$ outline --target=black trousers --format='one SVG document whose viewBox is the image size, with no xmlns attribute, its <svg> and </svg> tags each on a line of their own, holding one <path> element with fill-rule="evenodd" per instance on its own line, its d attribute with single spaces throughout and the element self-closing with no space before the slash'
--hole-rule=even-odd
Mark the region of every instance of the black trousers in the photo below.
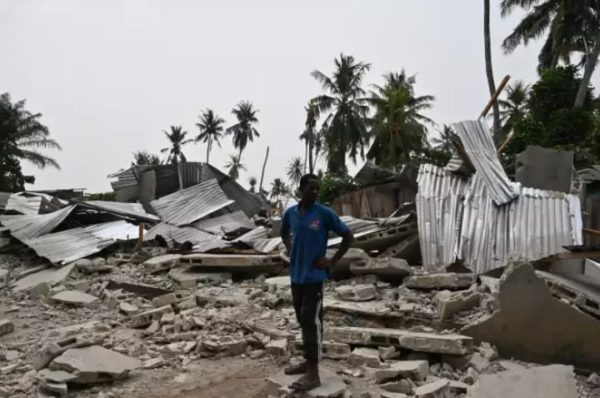
<svg viewBox="0 0 600 398">
<path fill-rule="evenodd" d="M 323 282 L 318 283 L 302 284 L 291 284 L 293 303 L 297 319 L 301 327 L 304 353 L 304 358 L 309 362 L 315 363 L 319 361 L 321 357 L 323 329 Z"/>
</svg>

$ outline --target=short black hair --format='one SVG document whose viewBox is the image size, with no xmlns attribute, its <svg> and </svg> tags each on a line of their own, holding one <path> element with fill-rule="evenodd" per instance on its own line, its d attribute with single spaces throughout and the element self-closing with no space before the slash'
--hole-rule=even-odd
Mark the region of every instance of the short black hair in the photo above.
<svg viewBox="0 0 600 398">
<path fill-rule="evenodd" d="M 300 189 L 303 189 L 309 181 L 314 179 L 320 181 L 320 179 L 317 175 L 310 173 L 303 175 L 300 180 L 299 185 Z"/>
</svg>

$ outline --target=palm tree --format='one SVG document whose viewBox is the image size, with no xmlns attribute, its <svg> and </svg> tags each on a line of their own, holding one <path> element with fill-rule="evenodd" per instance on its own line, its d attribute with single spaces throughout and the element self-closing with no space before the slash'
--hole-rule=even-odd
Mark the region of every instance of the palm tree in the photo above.
<svg viewBox="0 0 600 398">
<path fill-rule="evenodd" d="M 238 159 L 238 163 L 244 150 L 249 142 L 253 142 L 255 138 L 261 136 L 253 125 L 259 122 L 256 116 L 258 110 L 254 109 L 252 103 L 248 101 L 242 101 L 231 111 L 236 117 L 238 122 L 227 129 L 227 133 L 233 135 L 233 143 L 235 148 L 239 150 Z"/>
<path fill-rule="evenodd" d="M 200 123 L 196 124 L 200 130 L 199 134 L 196 138 L 196 142 L 201 141 L 207 144 L 206 163 L 209 163 L 209 158 L 213 143 L 215 143 L 220 146 L 219 140 L 222 136 L 224 120 L 216 115 L 211 109 L 206 109 L 200 117 Z"/>
<path fill-rule="evenodd" d="M 279 178 L 275 178 L 272 183 L 271 186 L 271 200 L 276 199 L 273 201 L 277 204 L 279 203 L 281 195 L 287 194 L 288 193 L 288 189 L 284 182 Z"/>
<path fill-rule="evenodd" d="M 316 128 L 317 123 L 319 116 L 318 108 L 314 102 L 310 101 L 308 105 L 305 107 L 306 115 L 305 128 L 304 132 L 300 135 L 300 139 L 305 141 L 305 159 L 309 160 L 305 164 L 305 173 L 308 169 L 308 173 L 313 173 L 315 165 L 316 156 L 315 152 L 321 147 L 317 143 L 318 138 Z"/>
<path fill-rule="evenodd" d="M 39 168 L 53 167 L 60 170 L 60 167 L 56 160 L 39 152 L 38 148 L 56 149 L 61 150 L 60 146 L 54 139 L 50 138 L 49 129 L 38 120 L 43 116 L 39 113 L 33 114 L 25 109 L 25 99 L 12 104 L 10 94 L 6 93 L 0 96 L 0 157 L 8 163 L 12 163 L 16 166 L 17 160 L 26 160 L 32 163 Z M 14 159 L 10 162 L 8 158 Z"/>
<path fill-rule="evenodd" d="M 484 0 L 484 37 L 485 59 L 486 73 L 490 98 L 494 96 L 496 88 L 493 71 L 491 47 L 490 26 L 490 0 Z M 493 130 L 495 141 L 500 141 L 500 113 L 498 104 L 496 100 L 493 104 Z"/>
<path fill-rule="evenodd" d="M 164 131 L 163 132 L 170 142 L 171 146 L 162 149 L 160 153 L 167 153 L 168 151 L 168 156 L 166 162 L 176 165 L 180 163 L 186 162 L 186 157 L 182 151 L 182 147 L 187 144 L 194 141 L 190 139 L 186 139 L 187 131 L 183 131 L 181 126 L 170 126 L 170 132 Z"/>
<path fill-rule="evenodd" d="M 501 118 L 503 134 L 505 136 L 509 134 L 513 129 L 516 123 L 525 113 L 527 108 L 528 90 L 528 86 L 521 81 L 517 81 L 511 86 L 506 89 L 506 99 L 498 101 L 501 108 Z"/>
<path fill-rule="evenodd" d="M 584 57 L 584 71 L 575 102 L 575 107 L 583 106 L 591 78 L 595 69 L 600 53 L 600 0 L 503 0 L 501 4 L 502 16 L 512 13 L 517 8 L 521 8 L 527 12 L 525 18 L 517 25 L 512 33 L 504 40 L 503 45 L 505 52 L 510 53 L 520 45 L 527 45 L 529 41 L 539 38 L 547 32 L 546 39 L 538 57 L 540 70 L 556 66 L 560 58 L 569 64 L 572 52 L 582 52 Z"/>
<path fill-rule="evenodd" d="M 160 158 L 156 155 L 148 153 L 150 152 L 144 151 L 136 151 L 138 152 L 134 152 L 134 163 L 137 165 L 148 165 L 155 166 L 160 165 Z"/>
<path fill-rule="evenodd" d="M 317 70 L 311 72 L 312 77 L 321 83 L 322 88 L 328 93 L 314 98 L 313 101 L 318 108 L 319 114 L 328 113 L 323 123 L 322 129 L 324 133 L 325 145 L 328 152 L 328 172 L 335 174 L 343 174 L 347 172 L 345 158 L 347 152 L 355 164 L 358 154 L 364 159 L 364 148 L 369 144 L 369 139 L 366 121 L 369 110 L 364 91 L 361 86 L 364 75 L 370 68 L 370 64 L 358 62 L 353 57 L 341 54 L 339 59 L 335 59 L 335 70 L 331 78 Z"/>
<path fill-rule="evenodd" d="M 391 73 L 384 76 L 385 86 L 374 86 L 375 90 L 371 92 L 370 102 L 375 107 L 375 113 L 369 122 L 374 141 L 367 156 L 381 166 L 396 170 L 402 165 L 410 163 L 413 155 L 422 153 L 427 148 L 427 125 L 434 125 L 431 120 L 421 113 L 430 108 L 435 98 L 429 95 L 421 96 L 415 96 L 414 87 L 416 80 L 414 76 L 407 76 L 404 70 L 400 73 Z"/>
<path fill-rule="evenodd" d="M 304 173 L 303 171 L 305 167 L 304 163 L 299 156 L 291 159 L 290 163 L 288 164 L 287 171 L 287 175 L 289 178 L 292 186 L 296 187 L 299 183 Z"/>
<path fill-rule="evenodd" d="M 225 167 L 229 169 L 227 174 L 234 180 L 238 180 L 240 171 L 245 170 L 246 170 L 245 164 L 244 166 L 241 162 L 241 161 L 240 157 L 234 154 L 230 155 L 229 156 L 229 162 L 225 164 Z"/>
<path fill-rule="evenodd" d="M 252 176 L 253 177 L 250 177 L 248 181 L 249 181 L 250 189 L 249 191 L 252 193 L 254 193 L 256 192 L 256 188 L 257 182 L 258 182 L 256 177 Z"/>
</svg>

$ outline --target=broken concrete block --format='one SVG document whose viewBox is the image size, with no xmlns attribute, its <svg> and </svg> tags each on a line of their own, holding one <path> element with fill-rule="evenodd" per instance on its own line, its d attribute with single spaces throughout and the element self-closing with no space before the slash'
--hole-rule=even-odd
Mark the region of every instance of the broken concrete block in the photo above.
<svg viewBox="0 0 600 398">
<path fill-rule="evenodd" d="M 375 275 L 384 279 L 391 279 L 398 280 L 410 275 L 411 269 L 407 262 L 403 259 L 388 257 L 381 257 L 379 258 L 372 258 L 366 261 L 359 261 L 353 262 L 350 266 L 350 272 L 355 275 L 366 275 L 370 274 Z"/>
<path fill-rule="evenodd" d="M 324 299 L 323 304 L 324 308 L 328 311 L 330 310 L 343 312 L 355 315 L 371 317 L 380 317 L 401 318 L 402 316 L 399 312 L 393 311 L 388 302 L 382 301 L 356 302 L 349 302 L 340 300 Z"/>
<path fill-rule="evenodd" d="M 490 365 L 489 361 L 485 358 L 478 352 L 474 352 L 476 353 L 473 353 L 469 361 L 468 365 L 475 369 L 477 372 L 482 373 L 487 370 L 487 369 Z"/>
<path fill-rule="evenodd" d="M 0 336 L 10 333 L 14 331 L 14 325 L 11 320 L 6 319 L 2 319 L 1 321 L 0 319 Z"/>
<path fill-rule="evenodd" d="M 91 285 L 91 284 L 89 280 L 77 280 L 79 281 L 74 281 L 67 284 L 73 289 L 76 290 L 83 292 L 87 292 Z"/>
<path fill-rule="evenodd" d="M 375 373 L 375 378 L 378 384 L 402 378 L 411 379 L 417 381 L 425 380 L 429 373 L 429 363 L 425 360 L 415 360 L 411 361 L 393 361 L 389 362 L 390 367 L 388 368 L 378 369 Z"/>
<path fill-rule="evenodd" d="M 67 397 L 68 392 L 68 388 L 66 383 L 58 383 L 45 380 L 40 380 L 40 388 L 46 392 L 50 392 L 52 396 L 62 398 Z"/>
<path fill-rule="evenodd" d="M 380 398 L 408 398 L 408 395 L 402 393 L 386 392 L 381 392 L 379 395 Z"/>
<path fill-rule="evenodd" d="M 173 310 L 171 306 L 166 306 L 147 311 L 133 316 L 131 325 L 135 328 L 139 328 L 149 326 L 153 320 L 158 319 L 165 313 L 172 313 Z"/>
<path fill-rule="evenodd" d="M 164 295 L 170 292 L 169 290 L 163 289 L 155 286 L 129 281 L 111 279 L 107 285 L 107 289 L 115 290 L 120 289 L 124 291 L 136 294 L 148 299 L 152 299 L 158 296 Z"/>
<path fill-rule="evenodd" d="M 592 283 L 589 275 L 579 274 L 571 274 L 565 275 L 553 274 L 541 271 L 536 271 L 536 274 L 544 279 L 551 292 L 556 296 L 565 299 L 587 312 L 598 317 L 600 316 L 600 289 L 597 283 Z"/>
<path fill-rule="evenodd" d="M 379 368 L 381 363 L 379 357 L 379 353 L 376 349 L 366 348 L 355 348 L 350 355 L 348 362 L 352 366 L 356 367 L 365 366 L 375 368 Z"/>
<path fill-rule="evenodd" d="M 385 361 L 386 360 L 395 359 L 399 357 L 400 356 L 400 352 L 394 346 L 390 346 L 388 347 L 379 347 L 378 350 L 380 358 Z"/>
<path fill-rule="evenodd" d="M 443 291 L 437 294 L 435 298 L 438 303 L 438 311 L 442 320 L 450 319 L 456 314 L 462 311 L 466 311 L 478 306 L 480 302 L 480 294 L 475 290 L 468 289 L 470 290 L 452 292 L 448 291 Z"/>
<path fill-rule="evenodd" d="M 370 284 L 360 284 L 358 285 L 346 285 L 340 286 L 335 289 L 336 294 L 341 300 L 352 301 L 367 301 L 375 299 L 377 295 L 377 291 L 374 285 Z"/>
<path fill-rule="evenodd" d="M 322 342 L 322 354 L 324 358 L 336 360 L 344 360 L 348 359 L 351 353 L 351 347 L 347 344 L 339 343 L 328 341 Z M 294 349 L 297 354 L 302 353 L 303 349 L 303 344 L 302 340 L 295 340 L 294 343 Z"/>
<path fill-rule="evenodd" d="M 276 286 L 280 288 L 290 287 L 291 285 L 291 281 L 289 276 L 281 276 L 277 277 L 265 278 L 265 284 L 271 286 Z"/>
<path fill-rule="evenodd" d="M 139 313 L 140 311 L 138 307 L 134 305 L 130 304 L 126 302 L 120 302 L 119 305 L 119 311 L 127 315 L 134 315 Z"/>
<path fill-rule="evenodd" d="M 468 368 L 471 357 L 471 353 L 467 355 L 442 355 L 442 362 L 449 364 L 453 368 L 459 370 L 464 370 Z"/>
<path fill-rule="evenodd" d="M 146 333 L 151 334 L 153 334 L 159 331 L 160 329 L 160 322 L 157 320 L 153 320 L 150 326 L 146 329 Z"/>
<path fill-rule="evenodd" d="M 154 257 L 153 257 L 143 262 L 144 266 L 148 268 L 152 273 L 156 273 L 169 270 L 174 267 L 177 263 L 181 256 L 182 255 L 176 254 L 168 254 Z"/>
<path fill-rule="evenodd" d="M 64 370 L 68 372 L 77 374 L 77 378 L 76 382 L 80 384 L 86 384 L 99 383 L 121 379 L 127 377 L 129 372 L 141 366 L 141 362 L 137 359 L 126 356 L 99 346 L 88 346 L 90 347 L 69 349 L 51 362 L 50 369 L 55 370 Z"/>
<path fill-rule="evenodd" d="M 73 264 L 70 264 L 59 268 L 44 269 L 36 273 L 30 274 L 15 282 L 13 286 L 13 291 L 22 291 L 27 292 L 42 284 L 52 285 L 63 282 L 68 278 L 75 268 Z"/>
<path fill-rule="evenodd" d="M 330 370 L 322 367 L 320 370 L 321 386 L 302 394 L 302 397 L 311 398 L 337 398 L 342 396 L 346 390 L 346 386 L 341 377 Z M 267 383 L 266 392 L 268 396 L 278 397 L 285 396 L 293 396 L 292 391 L 288 388 L 292 383 L 298 379 L 298 376 L 284 375 L 286 374 L 282 371 L 266 379 Z"/>
<path fill-rule="evenodd" d="M 156 358 L 152 358 L 146 361 L 144 361 L 142 367 L 145 369 L 154 369 L 160 367 L 165 366 L 165 362 L 162 357 L 158 357 Z"/>
<path fill-rule="evenodd" d="M 176 303 L 180 298 L 176 293 L 172 292 L 173 293 L 168 293 L 164 295 L 159 296 L 152 299 L 152 303 L 154 307 L 159 308 L 157 307 L 162 307 Z"/>
<path fill-rule="evenodd" d="M 474 387 L 469 390 L 467 397 L 474 398 L 578 398 L 577 388 L 572 366 L 556 365 L 550 365 L 525 369 L 516 371 L 508 371 L 491 374 L 484 374 L 480 376 L 479 381 Z"/>
<path fill-rule="evenodd" d="M 450 381 L 446 379 L 441 379 L 436 381 L 419 387 L 414 390 L 415 396 L 419 398 L 450 398 L 450 388 L 449 390 Z"/>
<path fill-rule="evenodd" d="M 202 347 L 207 350 L 212 352 L 219 353 L 224 353 L 231 356 L 239 355 L 243 354 L 246 350 L 247 344 L 245 340 L 240 340 L 233 338 L 229 336 L 226 336 L 218 340 L 206 340 L 202 341 Z"/>
<path fill-rule="evenodd" d="M 473 339 L 467 336 L 455 334 L 445 334 L 414 332 L 397 329 L 373 328 L 345 327 L 328 327 L 325 332 L 326 338 L 334 341 L 349 344 L 372 346 L 391 345 L 401 348 L 422 352 L 445 354 L 462 355 L 472 352 L 473 346 Z"/>
<path fill-rule="evenodd" d="M 160 319 L 160 324 L 163 325 L 173 325 L 175 322 L 175 314 L 171 312 L 165 312 L 167 313 L 163 313 Z"/>
<path fill-rule="evenodd" d="M 446 273 L 430 274 L 423 273 L 425 274 L 414 274 L 404 280 L 404 285 L 410 288 L 417 289 L 455 289 L 466 288 L 475 283 L 475 274 Z"/>
<path fill-rule="evenodd" d="M 68 372 L 61 370 L 57 370 L 43 369 L 37 373 L 37 379 L 42 379 L 50 381 L 56 383 L 69 383 L 74 381 L 77 379 L 77 375 L 73 373 Z"/>
<path fill-rule="evenodd" d="M 76 306 L 82 306 L 86 307 L 92 305 L 99 300 L 97 297 L 87 294 L 77 290 L 66 290 L 68 291 L 63 291 L 51 297 L 51 300 L 57 302 L 64 304 Z"/>
<path fill-rule="evenodd" d="M 401 380 L 393 381 L 379 385 L 381 389 L 391 392 L 407 394 L 412 394 L 415 387 L 413 383 L 408 379 Z"/>
<path fill-rule="evenodd" d="M 277 340 L 274 340 L 265 346 L 266 351 L 272 356 L 277 358 L 278 357 L 283 357 L 287 355 L 288 351 L 288 341 L 285 339 L 281 339 Z"/>
<path fill-rule="evenodd" d="M 31 298 L 47 297 L 50 292 L 51 292 L 51 288 L 49 283 L 45 282 L 43 282 L 31 288 L 28 292 Z"/>
<path fill-rule="evenodd" d="M 545 283 L 536 276 L 532 266 L 528 264 L 522 264 L 506 271 L 501 283 L 499 297 L 501 304 L 501 310 L 474 323 L 463 328 L 463 333 L 473 337 L 478 341 L 486 341 L 496 346 L 501 356 L 539 363 L 569 363 L 581 368 L 600 369 L 600 345 L 597 340 L 600 335 L 600 321 L 553 297 Z M 546 334 L 542 331 L 553 331 Z"/>
<path fill-rule="evenodd" d="M 177 310 L 181 312 L 187 310 L 198 307 L 198 301 L 196 296 L 195 295 L 191 295 L 187 297 L 178 302 L 174 305 Z"/>
</svg>

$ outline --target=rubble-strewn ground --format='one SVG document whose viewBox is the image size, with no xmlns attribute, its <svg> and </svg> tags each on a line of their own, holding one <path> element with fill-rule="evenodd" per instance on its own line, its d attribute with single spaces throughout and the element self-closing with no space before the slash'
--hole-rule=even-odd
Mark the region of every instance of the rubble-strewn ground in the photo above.
<svg viewBox="0 0 600 398">
<path fill-rule="evenodd" d="M 118 376 L 102 373 L 86 375 L 87 379 L 109 377 L 108 383 L 81 385 L 68 382 L 68 397 L 122 397 L 199 397 L 267 397 L 270 379 L 298 350 L 297 338 L 300 331 L 291 306 L 289 287 L 279 281 L 275 284 L 261 275 L 236 282 L 220 274 L 187 289 L 179 288 L 168 276 L 168 270 L 153 274 L 147 265 L 130 263 L 110 257 L 105 259 L 79 260 L 68 278 L 57 283 L 36 285 L 30 292 L 16 292 L 5 284 L 0 294 L 0 318 L 12 321 L 15 330 L 0 337 L 0 397 L 45 397 L 52 389 L 61 390 L 62 384 L 54 385 L 38 373 L 42 368 L 58 366 L 57 353 L 47 356 L 51 345 L 69 338 L 68 347 L 101 346 L 113 353 L 122 353 L 140 364 L 139 368 Z M 442 346 L 423 337 L 408 335 L 406 344 L 417 344 L 426 348 L 393 350 L 385 345 L 350 352 L 359 345 L 331 341 L 322 367 L 335 373 L 345 382 L 345 397 L 402 397 L 381 389 L 407 388 L 414 393 L 419 385 L 430 385 L 444 379 L 459 383 L 422 397 L 465 397 L 466 388 L 476 382 L 480 374 L 538 366 L 498 357 L 494 348 L 488 345 L 474 347 L 452 340 L 452 344 Z M 343 281 L 328 283 L 326 294 L 326 326 L 385 328 L 451 340 L 460 327 L 497 308 L 496 298 L 485 285 L 450 281 L 449 289 L 415 289 L 379 281 L 374 275 L 364 275 Z M 402 376 L 407 381 L 376 382 L 378 368 L 394 368 L 399 360 L 425 360 L 428 369 L 426 377 Z M 0 269 L 10 270 L 9 281 L 39 263 L 39 259 L 24 252 L 0 255 Z M 72 290 L 84 292 L 99 299 L 84 307 L 65 304 L 51 299 L 57 292 Z M 600 397 L 600 386 L 595 386 L 596 379 L 583 375 L 577 377 L 579 397 Z M 38 394 L 38 385 L 48 384 L 46 392 Z M 156 297 L 157 288 L 173 293 Z M 114 288 L 124 281 L 129 282 L 129 287 Z M 139 316 L 146 311 L 155 311 L 153 316 Z M 448 354 L 449 349 L 465 351 Z"/>
</svg>

